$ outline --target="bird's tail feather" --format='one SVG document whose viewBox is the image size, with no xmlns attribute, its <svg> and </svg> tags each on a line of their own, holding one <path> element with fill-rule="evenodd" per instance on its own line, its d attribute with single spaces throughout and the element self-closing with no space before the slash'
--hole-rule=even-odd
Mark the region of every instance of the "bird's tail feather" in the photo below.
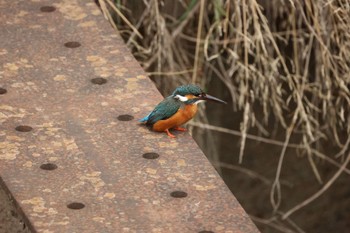
<svg viewBox="0 0 350 233">
<path fill-rule="evenodd" d="M 147 115 L 147 116 L 139 120 L 139 122 L 147 122 L 149 119 L 150 114 Z"/>
</svg>

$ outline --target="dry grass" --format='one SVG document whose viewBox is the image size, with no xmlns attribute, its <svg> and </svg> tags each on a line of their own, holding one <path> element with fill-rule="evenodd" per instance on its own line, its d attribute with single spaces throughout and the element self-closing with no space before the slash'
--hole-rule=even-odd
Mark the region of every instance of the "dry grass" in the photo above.
<svg viewBox="0 0 350 233">
<path fill-rule="evenodd" d="M 241 150 L 239 161 L 243 160 L 245 141 L 249 139 L 278 143 L 281 147 L 280 159 L 271 191 L 271 203 L 274 210 L 274 215 L 285 220 L 293 213 L 315 199 L 333 184 L 334 180 L 343 172 L 350 173 L 345 167 L 349 161 L 348 155 L 350 139 L 349 135 L 350 75 L 350 3 L 345 0 L 322 0 L 318 1 L 286 0 L 263 1 L 205 0 L 171 1 L 151 0 L 135 1 L 117 0 L 114 5 L 111 0 L 100 0 L 101 6 L 106 17 L 115 21 L 118 29 L 135 56 L 150 75 L 163 78 L 158 80 L 166 89 L 180 84 L 195 82 L 205 87 L 209 81 L 208 77 L 219 78 L 230 94 L 232 101 L 232 108 L 243 113 L 240 133 L 241 137 Z M 295 147 L 304 151 L 318 181 L 323 183 L 314 160 L 317 156 L 339 168 L 334 177 L 327 181 L 321 190 L 311 197 L 293 208 L 281 212 L 280 207 L 281 199 L 280 178 L 285 152 L 288 147 Z M 266 129 L 271 118 L 286 130 L 284 142 L 248 135 L 249 129 L 256 127 L 265 135 L 274 135 Z M 323 155 L 321 145 L 326 141 L 332 141 L 340 149 L 333 155 Z M 301 139 L 299 144 L 290 144 L 290 138 L 294 135 L 300 135 Z M 301 232 L 296 225 L 287 224 L 294 231 Z M 223 129 L 203 124 L 214 130 Z"/>
</svg>

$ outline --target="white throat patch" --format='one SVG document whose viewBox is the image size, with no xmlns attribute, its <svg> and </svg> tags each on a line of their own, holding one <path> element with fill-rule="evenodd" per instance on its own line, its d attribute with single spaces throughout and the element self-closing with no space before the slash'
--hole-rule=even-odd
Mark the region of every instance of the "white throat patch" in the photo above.
<svg viewBox="0 0 350 233">
<path fill-rule="evenodd" d="M 205 100 L 199 100 L 195 102 L 196 105 L 202 102 L 205 102 Z"/>
<path fill-rule="evenodd" d="M 187 97 L 179 95 L 177 95 L 174 97 L 178 99 L 182 102 L 185 102 L 189 99 Z"/>
</svg>

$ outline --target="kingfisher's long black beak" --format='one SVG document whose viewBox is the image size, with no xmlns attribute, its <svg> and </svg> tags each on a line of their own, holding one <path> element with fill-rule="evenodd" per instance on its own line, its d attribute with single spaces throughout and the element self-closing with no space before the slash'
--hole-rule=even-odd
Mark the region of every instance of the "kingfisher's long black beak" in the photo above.
<svg viewBox="0 0 350 233">
<path fill-rule="evenodd" d="M 206 94 L 202 94 L 201 99 L 215 102 L 223 104 L 227 104 L 228 103 L 224 101 L 213 96 Z"/>
</svg>

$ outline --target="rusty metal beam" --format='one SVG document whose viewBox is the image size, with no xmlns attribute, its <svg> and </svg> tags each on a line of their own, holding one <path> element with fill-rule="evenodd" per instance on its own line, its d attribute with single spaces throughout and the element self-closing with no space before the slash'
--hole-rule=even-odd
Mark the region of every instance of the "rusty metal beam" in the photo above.
<svg viewBox="0 0 350 233">
<path fill-rule="evenodd" d="M 151 110 L 162 98 L 128 50 L 120 37 L 104 19 L 94 2 L 71 0 L 20 1 L 0 0 L 0 175 L 4 185 L 16 202 L 19 212 L 23 214 L 32 232 L 245 232 L 258 232 L 254 225 L 190 136 L 186 133 L 178 134 L 175 141 L 164 134 L 155 133 L 138 124 L 137 120 Z"/>
</svg>

